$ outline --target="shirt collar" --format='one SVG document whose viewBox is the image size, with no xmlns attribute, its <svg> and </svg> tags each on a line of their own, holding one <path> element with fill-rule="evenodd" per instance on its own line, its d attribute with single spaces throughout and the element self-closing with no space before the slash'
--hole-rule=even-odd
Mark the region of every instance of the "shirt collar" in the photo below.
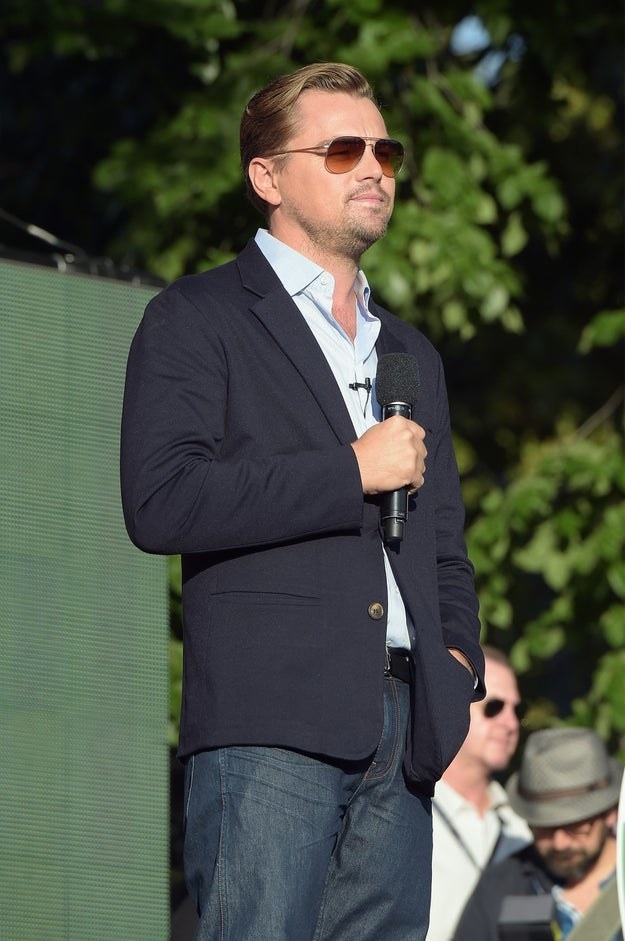
<svg viewBox="0 0 625 941">
<path fill-rule="evenodd" d="M 450 808 L 450 812 L 458 811 L 464 808 L 474 808 L 473 804 L 461 795 L 450 785 L 443 778 L 436 783 L 436 795 L 445 801 L 446 806 Z M 493 780 L 489 784 L 487 788 L 487 792 L 489 799 L 489 810 L 497 812 L 502 809 L 507 809 L 509 805 L 508 799 L 505 790 L 497 781 Z"/>
<path fill-rule="evenodd" d="M 255 241 L 262 252 L 275 271 L 287 292 L 292 296 L 302 293 L 307 288 L 318 278 L 325 274 L 333 280 L 332 276 L 321 267 L 297 251 L 273 236 L 265 228 L 259 228 L 255 237 Z M 359 269 L 356 276 L 354 287 L 360 310 L 367 319 L 375 319 L 369 313 L 370 288 L 366 277 L 363 271 Z"/>
</svg>

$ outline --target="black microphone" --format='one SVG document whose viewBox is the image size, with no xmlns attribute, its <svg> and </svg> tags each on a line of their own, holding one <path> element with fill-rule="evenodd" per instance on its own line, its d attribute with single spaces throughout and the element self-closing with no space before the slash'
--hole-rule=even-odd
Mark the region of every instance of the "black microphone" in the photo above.
<svg viewBox="0 0 625 941">
<path fill-rule="evenodd" d="M 353 390 L 363 389 L 370 393 L 372 386 L 371 379 L 367 376 L 364 383 L 359 382 L 355 382 L 349 383 L 349 388 Z"/>
<path fill-rule="evenodd" d="M 382 409 L 382 420 L 398 415 L 412 419 L 412 405 L 419 395 L 419 371 L 418 362 L 415 356 L 402 353 L 390 353 L 379 357 L 375 384 L 377 400 Z M 404 487 L 398 490 L 385 493 L 382 498 L 380 513 L 385 542 L 389 543 L 402 541 L 404 534 L 404 529 L 408 513 L 408 488 Z"/>
</svg>

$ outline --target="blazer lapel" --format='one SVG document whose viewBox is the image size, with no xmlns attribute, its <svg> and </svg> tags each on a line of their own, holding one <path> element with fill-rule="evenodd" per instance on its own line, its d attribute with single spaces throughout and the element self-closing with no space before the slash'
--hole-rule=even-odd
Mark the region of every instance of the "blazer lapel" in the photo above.
<svg viewBox="0 0 625 941">
<path fill-rule="evenodd" d="M 252 239 L 241 253 L 237 260 L 244 288 L 258 297 L 250 303 L 250 310 L 271 334 L 277 344 L 299 372 L 340 441 L 345 444 L 355 440 L 356 433 L 333 373 L 317 341 L 300 312 L 260 250 Z"/>
<path fill-rule="evenodd" d="M 401 352 L 405 353 L 409 352 L 405 344 L 393 329 L 393 321 L 386 310 L 380 307 L 372 301 L 370 301 L 369 308 L 371 313 L 380 319 L 381 327 L 376 346 L 378 358 L 385 354 Z"/>
<path fill-rule="evenodd" d="M 319 345 L 296 305 L 285 290 L 277 276 L 254 241 L 250 240 L 237 259 L 243 287 L 258 298 L 250 304 L 250 310 L 264 325 L 288 358 L 292 361 L 317 401 L 327 420 L 342 443 L 348 443 L 356 439 L 356 432 L 333 374 Z M 393 329 L 393 321 L 387 311 L 370 301 L 371 312 L 381 320 L 381 327 L 376 346 L 378 356 L 392 352 L 408 352 L 405 345 Z"/>
</svg>

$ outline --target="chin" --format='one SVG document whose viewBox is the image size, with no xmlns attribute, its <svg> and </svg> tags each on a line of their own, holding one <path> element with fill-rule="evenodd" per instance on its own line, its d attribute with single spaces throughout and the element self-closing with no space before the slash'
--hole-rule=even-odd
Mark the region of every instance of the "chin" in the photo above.
<svg viewBox="0 0 625 941">
<path fill-rule="evenodd" d="M 357 231 L 353 231 L 353 243 L 359 253 L 362 254 L 385 235 L 387 230 L 387 224 L 375 226 L 372 226 L 365 229 L 364 227 Z"/>
<path fill-rule="evenodd" d="M 493 772 L 498 772 L 505 771 L 511 760 L 513 753 L 507 750 L 505 753 L 501 752 L 495 755 L 490 755 L 490 767 Z"/>
</svg>

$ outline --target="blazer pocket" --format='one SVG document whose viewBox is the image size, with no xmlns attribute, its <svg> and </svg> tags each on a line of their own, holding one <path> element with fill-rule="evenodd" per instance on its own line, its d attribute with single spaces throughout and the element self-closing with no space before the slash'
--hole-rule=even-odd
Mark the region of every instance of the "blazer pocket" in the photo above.
<svg viewBox="0 0 625 941">
<path fill-rule="evenodd" d="M 407 770 L 413 782 L 431 793 L 435 784 L 456 755 L 468 732 L 470 720 L 470 705 L 473 695 L 473 680 L 468 670 L 444 649 L 440 664 L 430 682 L 417 668 L 413 688 L 413 703 L 407 763 Z"/>
</svg>

